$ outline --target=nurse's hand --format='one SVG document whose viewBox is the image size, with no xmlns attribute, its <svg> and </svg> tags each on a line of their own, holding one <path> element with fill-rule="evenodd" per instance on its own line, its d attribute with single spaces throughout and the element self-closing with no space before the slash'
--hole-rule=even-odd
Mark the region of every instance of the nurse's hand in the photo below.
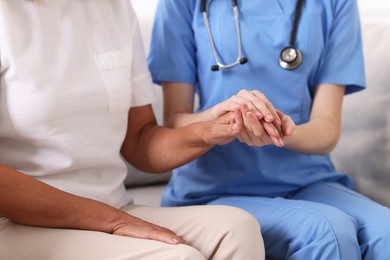
<svg viewBox="0 0 390 260">
<path fill-rule="evenodd" d="M 278 115 L 281 120 L 280 132 L 278 132 L 279 137 L 272 136 L 267 133 L 273 131 L 277 131 L 274 125 L 263 120 L 259 120 L 253 112 L 248 110 L 249 109 L 242 109 L 245 128 L 241 132 L 238 138 L 241 142 L 245 143 L 251 146 L 262 146 L 266 145 L 273 144 L 279 147 L 283 147 L 284 143 L 283 138 L 290 136 L 295 132 L 296 126 L 291 117 L 282 113 L 281 111 L 277 110 Z"/>
<path fill-rule="evenodd" d="M 231 111 L 237 107 L 244 106 L 243 110 L 244 128 L 238 137 L 240 141 L 251 146 L 264 146 L 272 143 L 280 147 L 284 145 L 283 140 L 283 136 L 281 127 L 282 123 L 281 116 L 283 115 L 277 111 L 268 99 L 261 92 L 256 90 L 252 91 L 242 90 L 227 100 L 217 105 L 212 108 L 215 115 L 221 114 L 227 111 Z"/>
<path fill-rule="evenodd" d="M 249 110 L 256 114 L 256 116 L 260 119 L 264 118 L 264 121 L 270 123 L 274 122 L 277 126 L 281 126 L 281 120 L 276 110 L 272 104 L 267 98 L 264 94 L 257 90 L 250 91 L 243 89 L 245 90 L 240 90 L 237 94 L 215 106 L 213 108 L 215 116 L 217 117 L 229 111 L 234 111 L 235 108 L 240 108 L 241 105 L 245 104 L 248 106 Z"/>
<path fill-rule="evenodd" d="M 130 215 L 129 215 L 125 222 L 122 223 L 113 228 L 112 234 L 117 235 L 136 238 L 154 240 L 162 242 L 169 244 L 189 244 L 179 236 L 172 231 L 166 228 L 147 222 L 143 220 Z"/>
</svg>

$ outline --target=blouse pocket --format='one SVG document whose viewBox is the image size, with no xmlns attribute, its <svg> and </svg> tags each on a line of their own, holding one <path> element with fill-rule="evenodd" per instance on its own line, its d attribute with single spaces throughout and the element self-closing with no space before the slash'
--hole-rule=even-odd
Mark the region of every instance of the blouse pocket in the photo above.
<svg viewBox="0 0 390 260">
<path fill-rule="evenodd" d="M 109 113 L 114 113 L 127 112 L 131 106 L 132 93 L 131 84 L 131 75 L 132 53 L 129 48 L 115 51 L 97 55 L 94 56 L 98 69 L 103 80 L 108 93 L 109 107 Z"/>
</svg>

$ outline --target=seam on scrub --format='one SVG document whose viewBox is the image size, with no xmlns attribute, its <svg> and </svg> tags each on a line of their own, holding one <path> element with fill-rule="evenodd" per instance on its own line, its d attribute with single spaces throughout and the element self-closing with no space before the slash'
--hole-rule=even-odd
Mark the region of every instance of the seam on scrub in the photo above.
<svg viewBox="0 0 390 260">
<path fill-rule="evenodd" d="M 299 116 L 299 122 L 302 122 L 303 118 L 304 117 L 305 117 L 305 121 L 306 123 L 306 119 L 305 108 L 308 101 L 305 101 L 305 92 L 307 91 L 310 97 L 310 101 L 309 122 L 310 120 L 310 116 L 313 103 L 313 97 L 311 97 L 310 91 L 310 87 L 308 83 L 310 77 L 309 72 L 309 64 L 310 59 L 303 61 L 303 64 L 301 64 L 303 72 L 303 74 L 305 77 L 303 82 L 302 83 L 303 85 L 301 101 L 301 106 Z M 310 29 L 311 23 L 308 23 L 308 25 L 306 29 L 306 32 L 303 32 L 304 37 L 306 34 L 307 38 L 305 42 L 306 46 L 300 46 L 302 47 L 306 47 L 306 55 L 305 53 L 303 49 L 302 48 L 303 55 L 305 55 L 304 59 L 306 59 L 309 57 L 310 41 L 310 35 L 311 37 Z M 310 17 L 305 18 L 305 10 L 302 10 L 303 15 L 300 20 L 300 24 L 304 18 L 309 19 Z M 305 1 L 304 6 L 304 8 L 307 9 L 307 3 Z M 299 30 L 298 30 L 297 35 L 298 37 L 298 34 Z"/>
<path fill-rule="evenodd" d="M 339 251 L 340 245 L 339 240 L 338 240 L 334 230 L 333 227 L 328 220 L 323 214 L 319 214 L 319 213 L 313 210 L 312 209 L 309 213 L 315 216 L 318 216 L 325 220 L 328 225 L 330 226 L 332 235 L 334 236 L 335 240 L 337 243 L 337 250 L 339 258 L 340 260 L 341 258 L 340 249 Z M 323 203 L 316 202 L 312 201 L 293 199 L 287 199 L 283 198 L 283 200 L 287 202 L 289 200 L 300 201 L 312 203 L 319 204 L 323 204 Z M 300 209 L 307 212 L 310 211 L 305 207 L 303 207 L 299 205 L 295 205 L 294 208 Z M 326 204 L 325 204 L 324 205 L 331 207 L 334 207 Z"/>
<path fill-rule="evenodd" d="M 338 240 L 332 225 L 330 223 L 326 217 L 321 214 L 321 215 L 317 213 L 315 214 L 317 214 L 321 217 L 326 220 L 326 224 L 327 222 L 330 227 L 333 235 L 337 243 L 337 251 L 339 258 L 340 259 L 341 259 L 340 246 L 339 240 Z"/>
</svg>

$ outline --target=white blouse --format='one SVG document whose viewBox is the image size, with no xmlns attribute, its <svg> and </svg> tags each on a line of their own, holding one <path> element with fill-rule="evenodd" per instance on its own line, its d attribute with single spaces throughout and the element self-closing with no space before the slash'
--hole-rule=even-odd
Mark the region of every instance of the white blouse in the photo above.
<svg viewBox="0 0 390 260">
<path fill-rule="evenodd" d="M 128 0 L 48 0 L 41 5 L 25 0 L 0 0 L 0 162 L 59 189 L 78 195 L 91 198 L 119 207 L 129 203 L 123 184 L 127 172 L 126 167 L 120 156 L 120 150 L 127 128 L 127 119 L 129 108 L 149 104 L 155 101 L 155 95 L 147 65 L 136 16 Z"/>
</svg>

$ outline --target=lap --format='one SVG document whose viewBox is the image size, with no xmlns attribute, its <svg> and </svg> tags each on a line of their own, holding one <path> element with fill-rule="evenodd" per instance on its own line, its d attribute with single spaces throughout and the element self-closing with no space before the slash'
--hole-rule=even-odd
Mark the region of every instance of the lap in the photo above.
<svg viewBox="0 0 390 260">
<path fill-rule="evenodd" d="M 247 211 L 259 219 L 262 225 L 264 231 L 268 222 L 272 223 L 277 220 L 281 225 L 285 219 L 287 223 L 296 223 L 302 220 L 306 220 L 312 216 L 319 218 L 325 218 L 330 220 L 344 218 L 349 219 L 355 223 L 357 228 L 359 224 L 368 223 L 382 223 L 387 222 L 390 212 L 389 208 L 381 205 L 359 193 L 337 183 L 319 183 L 304 188 L 289 196 L 272 198 L 249 196 L 238 196 L 224 197 L 213 201 L 208 204 L 213 205 L 228 205 L 238 207 Z"/>
<path fill-rule="evenodd" d="M 259 225 L 251 215 L 241 209 L 223 206 L 205 206 L 175 207 L 169 208 L 138 206 L 129 206 L 121 209 L 132 215 L 172 230 L 183 237 L 192 246 L 184 245 L 170 245 L 157 241 L 118 236 L 100 232 L 64 229 L 46 228 L 26 226 L 13 223 L 4 218 L 0 220 L 0 259 L 117 259 L 203 259 L 207 258 L 220 259 L 261 259 L 264 255 L 263 242 L 259 230 Z"/>
<path fill-rule="evenodd" d="M 288 199 L 279 197 L 275 198 L 253 197 L 238 196 L 234 197 L 226 197 L 214 201 L 210 204 L 218 204 L 229 205 L 239 207 L 247 211 L 255 216 L 261 224 L 265 247 L 267 255 L 272 259 L 308 259 L 308 255 L 319 257 L 320 255 L 328 257 L 327 259 L 340 259 L 337 248 L 347 248 L 356 256 L 359 252 L 356 236 L 356 226 L 352 218 L 335 208 L 330 206 L 314 202 Z M 338 239 L 343 238 L 339 245 Z M 353 245 L 351 250 L 349 245 Z"/>
<path fill-rule="evenodd" d="M 291 198 L 298 200 L 310 201 L 312 202 L 319 203 L 334 207 L 351 216 L 359 223 L 366 225 L 368 223 L 387 223 L 390 216 L 390 211 L 388 207 L 383 206 L 361 194 L 338 183 L 331 183 L 324 182 L 316 184 L 307 187 L 294 194 Z"/>
<path fill-rule="evenodd" d="M 384 259 L 388 259 L 390 255 L 389 251 L 386 249 L 390 242 L 390 209 L 372 200 L 357 192 L 347 188 L 337 183 L 319 183 L 319 184 L 308 187 L 293 195 L 295 199 L 305 200 L 328 205 L 338 209 L 343 212 L 352 217 L 356 223 L 357 227 L 357 236 L 361 247 L 362 253 L 365 257 L 365 259 L 377 259 L 379 254 Z"/>
<path fill-rule="evenodd" d="M 185 255 L 190 259 L 204 259 L 200 252 L 189 246 L 183 245 L 169 245 L 161 242 L 113 235 L 101 232 L 77 230 L 34 227 L 15 224 L 3 218 L 0 223 L 0 259 L 57 259 L 61 260 L 76 259 L 90 260 L 123 259 L 172 259 L 172 256 Z"/>
<path fill-rule="evenodd" d="M 260 232 L 260 226 L 254 217 L 245 211 L 235 207 L 229 207 L 221 205 L 210 206 L 206 205 L 200 206 L 174 207 L 167 207 L 163 208 L 157 207 L 133 206 L 128 207 L 124 210 L 130 214 L 161 226 L 167 227 L 182 237 L 194 247 L 200 250 L 206 258 L 221 259 L 262 259 L 264 255 L 263 241 Z"/>
<path fill-rule="evenodd" d="M 285 198 L 281 197 L 271 198 L 247 196 L 224 197 L 211 202 L 212 205 L 228 205 L 242 208 L 255 216 L 261 224 L 267 254 L 273 254 L 271 258 L 280 259 L 285 257 L 282 253 L 288 254 L 292 257 L 294 250 L 308 249 L 311 241 L 319 240 L 316 247 L 308 251 L 311 253 L 320 250 L 322 245 L 336 245 L 333 249 L 329 246 L 329 252 L 339 250 L 338 257 L 349 252 L 354 252 L 355 256 L 349 259 L 355 259 L 360 252 L 364 256 L 382 254 L 384 249 L 383 243 L 389 243 L 390 225 L 388 221 L 390 214 L 389 208 L 383 206 L 354 191 L 336 183 L 319 183 L 307 187 Z M 375 259 L 375 257 L 367 257 L 367 259 Z M 374 244 L 377 248 L 373 250 Z"/>
</svg>

